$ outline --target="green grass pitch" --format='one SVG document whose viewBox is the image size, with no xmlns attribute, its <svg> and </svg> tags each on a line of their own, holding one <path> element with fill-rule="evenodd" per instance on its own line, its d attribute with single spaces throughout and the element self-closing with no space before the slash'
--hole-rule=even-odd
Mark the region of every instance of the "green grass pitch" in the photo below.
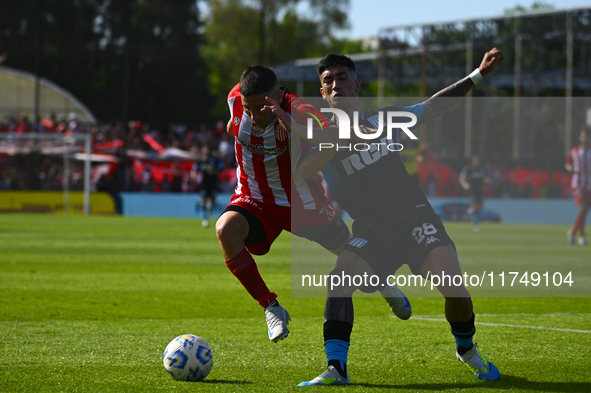
<svg viewBox="0 0 591 393">
<path fill-rule="evenodd" d="M 290 337 L 276 344 L 268 342 L 263 312 L 225 267 L 213 228 L 204 229 L 194 220 L 25 214 L 0 214 L 0 392 L 193 392 L 197 391 L 248 392 L 288 392 L 319 388 L 296 388 L 297 383 L 317 376 L 325 364 L 322 335 L 324 299 L 290 297 L 290 237 L 284 233 L 267 256 L 256 258 L 262 275 L 292 316 Z M 347 392 L 404 391 L 559 392 L 591 392 L 591 298 L 474 298 L 477 326 L 476 342 L 503 374 L 500 382 L 481 382 L 455 359 L 453 338 L 443 316 L 443 299 L 435 297 L 412 297 L 413 317 L 408 322 L 392 318 L 385 302 L 378 298 L 355 298 L 356 315 L 348 361 L 352 385 L 344 388 Z M 480 233 L 473 233 L 469 224 L 445 224 L 466 263 L 479 258 L 502 259 L 504 264 L 527 258 L 558 267 L 567 259 L 591 264 L 591 247 L 566 246 L 565 226 L 483 225 Z M 169 377 L 162 367 L 162 353 L 170 340 L 183 333 L 199 334 L 209 342 L 214 352 L 214 366 L 206 381 L 197 383 L 178 382 Z"/>
</svg>

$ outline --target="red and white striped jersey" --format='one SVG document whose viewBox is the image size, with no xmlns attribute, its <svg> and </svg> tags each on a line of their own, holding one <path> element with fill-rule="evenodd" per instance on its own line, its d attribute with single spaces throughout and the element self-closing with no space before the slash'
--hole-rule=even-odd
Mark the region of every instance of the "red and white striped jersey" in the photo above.
<svg viewBox="0 0 591 393">
<path fill-rule="evenodd" d="M 576 146 L 571 149 L 567 158 L 567 162 L 573 165 L 574 173 L 572 178 L 571 187 L 574 189 L 581 189 L 591 191 L 591 148 L 584 149 L 580 146 Z"/>
<path fill-rule="evenodd" d="M 286 131 L 277 120 L 264 129 L 258 127 L 244 111 L 241 100 L 238 83 L 228 95 L 228 102 L 232 121 L 237 164 L 237 183 L 235 194 L 248 197 L 266 203 L 288 207 L 297 207 L 307 209 L 315 209 L 319 206 L 327 204 L 322 187 L 316 180 L 305 180 L 296 170 L 300 157 L 310 149 L 310 142 Z M 305 112 L 321 117 L 318 111 L 312 106 L 295 95 L 284 92 L 281 106 L 299 124 L 307 125 L 307 118 L 313 117 Z"/>
</svg>

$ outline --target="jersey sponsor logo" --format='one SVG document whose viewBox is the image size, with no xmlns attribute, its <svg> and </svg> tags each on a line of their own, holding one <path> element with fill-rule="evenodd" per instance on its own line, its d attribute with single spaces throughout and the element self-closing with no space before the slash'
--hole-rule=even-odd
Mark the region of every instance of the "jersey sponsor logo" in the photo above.
<svg viewBox="0 0 591 393">
<path fill-rule="evenodd" d="M 254 206 L 255 207 L 259 207 L 257 203 L 253 200 L 250 198 L 246 196 L 242 196 L 240 197 L 235 199 L 232 203 L 233 204 L 239 202 L 247 203 Z"/>
<path fill-rule="evenodd" d="M 348 244 L 354 247 L 358 248 L 362 248 L 368 241 L 364 239 L 360 238 L 353 238 Z"/>
<path fill-rule="evenodd" d="M 235 117 L 234 120 L 234 125 L 237 126 L 240 124 L 240 119 L 239 117 Z"/>
<path fill-rule="evenodd" d="M 243 141 L 239 139 L 237 139 L 241 146 L 248 151 L 254 154 L 260 154 L 268 156 L 278 156 L 285 153 L 285 152 L 289 151 L 289 146 L 285 146 L 280 148 L 274 147 L 276 148 L 267 148 L 260 144 L 251 144 Z"/>
<path fill-rule="evenodd" d="M 433 237 L 435 236 L 430 236 L 427 240 L 425 244 L 425 248 L 426 247 L 430 244 L 435 242 L 436 241 L 440 241 L 440 239 Z"/>
<path fill-rule="evenodd" d="M 263 135 L 265 131 L 266 130 L 258 126 L 254 125 L 253 125 L 251 129 L 251 134 L 258 137 L 259 136 Z"/>
<path fill-rule="evenodd" d="M 278 122 L 277 123 L 275 126 L 275 134 L 277 139 L 281 141 L 283 141 L 287 139 L 288 135 L 288 133 L 286 129 Z"/>
<path fill-rule="evenodd" d="M 388 147 L 391 144 L 393 144 L 392 140 L 388 140 L 387 138 L 382 138 L 379 143 L 372 143 L 367 150 L 360 151 L 356 152 L 341 160 L 341 163 L 347 175 L 352 175 L 355 171 L 359 171 L 376 162 L 381 158 L 392 152 Z"/>
</svg>

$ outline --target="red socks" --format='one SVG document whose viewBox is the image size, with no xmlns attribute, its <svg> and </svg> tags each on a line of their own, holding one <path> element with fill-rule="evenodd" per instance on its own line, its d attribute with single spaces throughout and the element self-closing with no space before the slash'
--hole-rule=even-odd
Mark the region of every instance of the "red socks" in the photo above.
<svg viewBox="0 0 591 393">
<path fill-rule="evenodd" d="M 261 306 L 265 307 L 275 300 L 278 296 L 274 293 L 270 292 L 259 272 L 256 264 L 251 254 L 250 254 L 245 247 L 241 252 L 231 259 L 226 260 L 226 264 L 235 277 L 237 278 L 253 298 L 258 301 Z"/>
</svg>

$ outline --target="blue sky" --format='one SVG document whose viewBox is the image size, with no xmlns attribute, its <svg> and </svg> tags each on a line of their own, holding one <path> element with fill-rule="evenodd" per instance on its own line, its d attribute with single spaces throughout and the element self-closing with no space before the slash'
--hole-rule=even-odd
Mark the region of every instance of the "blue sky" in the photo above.
<svg viewBox="0 0 591 393">
<path fill-rule="evenodd" d="M 492 1 L 464 0 L 423 0 L 415 1 L 377 0 L 351 0 L 351 8 L 349 18 L 351 29 L 340 34 L 350 38 L 358 38 L 376 34 L 379 28 L 412 24 L 421 24 L 433 22 L 443 22 L 461 19 L 483 18 L 502 15 L 505 9 L 514 7 L 515 5 L 530 6 L 534 0 L 496 0 Z M 571 8 L 579 6 L 591 6 L 591 2 L 583 0 L 545 0 L 544 2 L 553 5 L 556 9 Z"/>
</svg>

